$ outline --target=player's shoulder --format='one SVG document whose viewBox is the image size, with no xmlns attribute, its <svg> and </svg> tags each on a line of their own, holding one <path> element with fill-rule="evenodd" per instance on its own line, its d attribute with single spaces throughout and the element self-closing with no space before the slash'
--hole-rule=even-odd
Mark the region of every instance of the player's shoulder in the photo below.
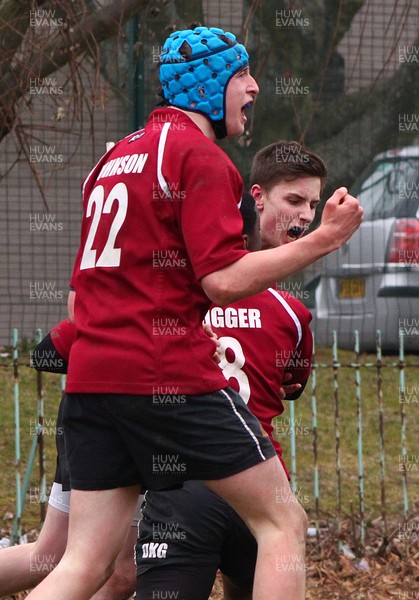
<svg viewBox="0 0 419 600">
<path fill-rule="evenodd" d="M 277 306 L 278 310 L 285 311 L 289 313 L 291 312 L 295 314 L 301 322 L 308 323 L 311 321 L 312 317 L 311 313 L 304 304 L 289 291 L 285 291 L 277 290 L 273 288 L 269 288 L 264 294 L 267 302 Z"/>
<path fill-rule="evenodd" d="M 212 156 L 227 162 L 231 162 L 225 153 L 213 140 L 206 136 L 196 123 L 183 111 L 170 107 L 163 107 L 155 110 L 151 113 L 146 127 L 147 135 L 150 131 L 157 132 L 159 136 L 164 135 L 165 145 L 174 149 L 181 156 L 185 154 L 190 154 L 192 158 L 205 157 L 205 160 L 209 160 L 208 166 L 210 166 Z"/>
</svg>

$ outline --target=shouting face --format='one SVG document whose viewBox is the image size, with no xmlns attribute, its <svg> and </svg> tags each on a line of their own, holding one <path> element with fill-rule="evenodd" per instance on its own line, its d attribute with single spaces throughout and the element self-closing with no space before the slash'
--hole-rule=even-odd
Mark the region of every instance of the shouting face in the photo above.
<svg viewBox="0 0 419 600">
<path fill-rule="evenodd" d="M 228 83 L 226 93 L 226 114 L 225 118 L 227 134 L 229 137 L 238 136 L 243 133 L 247 119 L 245 112 L 252 104 L 259 91 L 258 85 L 254 79 L 250 74 L 248 66 L 235 74 Z"/>
<path fill-rule="evenodd" d="M 257 184 L 252 187 L 251 192 L 254 197 L 259 212 L 262 244 L 262 249 L 273 248 L 288 243 L 300 238 L 308 228 L 314 217 L 316 208 L 320 200 L 321 180 L 316 177 L 307 176 L 288 181 L 282 181 L 274 186 L 267 192 Z"/>
</svg>

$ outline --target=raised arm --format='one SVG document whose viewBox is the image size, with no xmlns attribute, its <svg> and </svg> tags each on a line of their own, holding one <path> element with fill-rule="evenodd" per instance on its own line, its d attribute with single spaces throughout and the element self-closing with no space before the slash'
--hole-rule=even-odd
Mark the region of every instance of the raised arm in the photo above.
<svg viewBox="0 0 419 600">
<path fill-rule="evenodd" d="M 362 220 L 363 210 L 357 199 L 349 195 L 346 188 L 342 187 L 335 191 L 326 203 L 323 212 L 320 226 L 313 232 L 291 244 L 287 244 L 277 248 L 250 253 L 224 268 L 209 274 L 201 279 L 202 287 L 209 298 L 215 303 L 222 306 L 260 292 L 340 247 L 350 238 L 360 225 Z"/>
</svg>

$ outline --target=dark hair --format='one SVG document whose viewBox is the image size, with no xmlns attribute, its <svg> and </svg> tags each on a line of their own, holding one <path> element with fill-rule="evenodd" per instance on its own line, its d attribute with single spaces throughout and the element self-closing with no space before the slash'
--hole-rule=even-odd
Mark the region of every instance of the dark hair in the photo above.
<svg viewBox="0 0 419 600">
<path fill-rule="evenodd" d="M 253 235 L 255 228 L 257 219 L 257 215 L 255 201 L 252 195 L 248 192 L 244 190 L 240 206 L 240 210 L 243 220 L 243 226 L 242 235 Z"/>
<path fill-rule="evenodd" d="M 255 156 L 252 163 L 250 178 L 250 185 L 258 184 L 268 192 L 276 185 L 282 181 L 289 181 L 294 180 L 300 177 L 316 177 L 320 178 L 322 188 L 327 174 L 327 169 L 323 160 L 316 154 L 308 150 L 297 142 L 293 141 L 289 142 L 280 140 L 265 147 L 258 151 Z"/>
</svg>

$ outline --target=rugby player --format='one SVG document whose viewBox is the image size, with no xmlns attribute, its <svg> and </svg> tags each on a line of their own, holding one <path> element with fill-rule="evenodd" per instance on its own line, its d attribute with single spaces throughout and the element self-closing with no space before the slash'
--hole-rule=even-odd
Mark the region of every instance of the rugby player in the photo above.
<svg viewBox="0 0 419 600">
<path fill-rule="evenodd" d="M 218 568 L 223 574 L 225 600 L 251 600 L 257 552 L 256 540 L 240 517 L 220 498 L 199 481 L 189 481 L 179 490 L 146 493 L 136 550 L 138 600 L 150 600 L 170 594 L 183 600 L 207 600 Z M 204 319 L 219 337 L 221 356 L 220 366 L 231 387 L 238 391 L 273 443 L 285 473 L 289 477 L 282 455 L 281 445 L 273 434 L 273 419 L 283 413 L 284 375 L 288 373 L 288 383 L 293 386 L 285 398 L 295 400 L 303 391 L 310 372 L 312 348 L 312 337 L 309 325 L 312 315 L 297 298 L 270 288 L 264 292 L 224 307 L 212 306 Z M 326 175 L 326 168 L 322 159 L 295 142 L 279 141 L 264 148 L 255 155 L 251 172 L 252 192 L 257 199 L 258 215 L 251 195 L 245 194 L 240 206 L 245 244 L 249 251 L 259 250 L 262 241 L 265 249 L 290 243 L 302 236 L 312 222 Z M 305 573 L 305 563 L 296 555 L 278 557 L 277 569 Z M 289 485 L 277 487 L 277 503 L 297 501 Z"/>
<path fill-rule="evenodd" d="M 67 461 L 65 452 L 61 404 L 56 425 L 57 465 L 49 497 L 47 514 L 38 538 L 35 542 L 4 548 L 0 550 L 0 597 L 5 596 L 36 587 L 58 563 L 64 553 L 66 547 L 71 493 Z M 125 600 L 131 597 L 135 589 L 135 573 L 133 557 L 133 550 L 137 537 L 137 531 L 142 496 L 136 506 L 126 541 L 117 558 L 113 574 L 100 589 L 92 596 L 91 600 Z M 31 354 L 31 363 L 37 370 L 65 374 L 67 370 L 69 354 L 75 335 L 75 326 L 67 319 L 52 329 Z"/>
<path fill-rule="evenodd" d="M 212 301 L 221 306 L 260 292 L 345 243 L 362 222 L 362 207 L 341 187 L 326 203 L 319 229 L 295 241 L 291 251 L 287 246 L 251 253 L 242 248 L 241 219 L 237 206 L 242 194 L 242 180 L 230 160 L 214 142 L 217 137 L 242 135 L 247 120 L 245 112 L 260 90 L 250 74 L 246 49 L 230 34 L 216 28 L 199 28 L 171 33 L 161 53 L 160 78 L 166 106 L 152 112 L 145 128 L 124 138 L 105 154 L 85 180 L 83 188 L 84 210 L 80 244 L 71 284 L 77 291 L 75 303 L 76 338 L 70 356 L 63 416 L 72 491 L 67 549 L 60 563 L 27 597 L 34 600 L 88 600 L 112 573 L 113 564 L 125 540 L 140 489 L 160 490 L 182 485 L 188 479 L 201 479 L 235 509 L 253 533 L 258 544 L 253 593 L 254 600 L 304 599 L 304 573 L 277 570 L 278 557 L 291 555 L 304 562 L 305 542 L 305 518 L 303 509 L 292 500 L 277 503 L 276 490 L 288 481 L 271 443 L 238 394 L 231 389 L 212 358 L 214 344 L 203 331 L 201 323 Z M 158 398 L 170 389 L 187 398 L 183 404 L 161 406 Z M 170 250 L 176 266 L 158 266 Z M 116 506 L 118 514 L 118 528 L 113 525 Z"/>
</svg>

